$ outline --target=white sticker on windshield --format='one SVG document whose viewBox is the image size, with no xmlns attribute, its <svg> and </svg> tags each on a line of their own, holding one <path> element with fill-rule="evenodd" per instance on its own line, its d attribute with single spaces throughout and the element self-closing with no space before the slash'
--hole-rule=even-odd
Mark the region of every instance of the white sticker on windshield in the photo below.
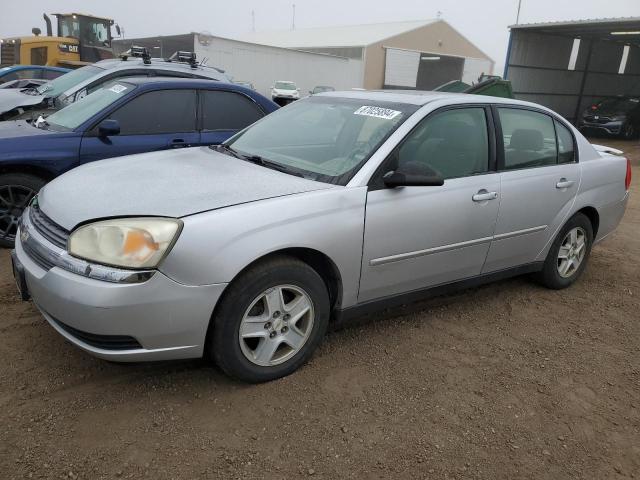
<svg viewBox="0 0 640 480">
<path fill-rule="evenodd" d="M 117 94 L 119 94 L 128 89 L 124 86 L 119 84 L 114 84 L 109 90 Z"/>
<path fill-rule="evenodd" d="M 362 115 L 385 119 L 393 119 L 402 113 L 402 112 L 390 109 L 373 106 L 363 106 L 354 112 L 355 115 Z"/>
</svg>

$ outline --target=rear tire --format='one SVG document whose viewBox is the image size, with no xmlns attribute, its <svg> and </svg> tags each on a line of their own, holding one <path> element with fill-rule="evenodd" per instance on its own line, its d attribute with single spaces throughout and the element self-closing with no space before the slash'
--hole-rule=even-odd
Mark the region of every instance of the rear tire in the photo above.
<svg viewBox="0 0 640 480">
<path fill-rule="evenodd" d="M 259 263 L 241 274 L 228 288 L 216 310 L 212 323 L 208 347 L 210 357 L 227 375 L 242 381 L 252 383 L 266 382 L 291 374 L 307 361 L 321 342 L 327 330 L 330 312 L 330 302 L 326 285 L 318 273 L 305 263 L 292 257 L 280 256 Z"/>
<path fill-rule="evenodd" d="M 549 251 L 542 270 L 536 278 L 545 286 L 551 289 L 563 289 L 569 287 L 578 279 L 586 267 L 593 243 L 593 228 L 591 222 L 587 216 L 581 213 L 576 213 L 563 227 L 558 234 Z"/>
<path fill-rule="evenodd" d="M 0 175 L 0 248 L 13 248 L 19 219 L 25 208 L 32 199 L 46 183 L 43 179 L 29 174 L 13 173 Z"/>
<path fill-rule="evenodd" d="M 631 140 L 636 138 L 637 134 L 635 126 L 631 123 L 628 123 L 623 126 L 622 133 L 622 138 L 626 140 Z"/>
</svg>

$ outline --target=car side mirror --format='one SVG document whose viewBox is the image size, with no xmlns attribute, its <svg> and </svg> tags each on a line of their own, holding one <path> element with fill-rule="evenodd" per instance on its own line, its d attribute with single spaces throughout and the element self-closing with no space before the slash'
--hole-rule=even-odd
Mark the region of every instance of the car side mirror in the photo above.
<svg viewBox="0 0 640 480">
<path fill-rule="evenodd" d="M 399 170 L 395 171 L 391 171 L 383 176 L 383 183 L 389 188 L 393 188 L 407 186 L 442 186 L 444 183 L 444 178 L 436 173 L 434 171 L 432 175 L 419 174 L 405 173 Z"/>
<path fill-rule="evenodd" d="M 118 121 L 113 119 L 108 119 L 101 122 L 98 126 L 98 136 L 101 138 L 105 138 L 116 135 L 120 134 L 120 126 Z"/>
</svg>

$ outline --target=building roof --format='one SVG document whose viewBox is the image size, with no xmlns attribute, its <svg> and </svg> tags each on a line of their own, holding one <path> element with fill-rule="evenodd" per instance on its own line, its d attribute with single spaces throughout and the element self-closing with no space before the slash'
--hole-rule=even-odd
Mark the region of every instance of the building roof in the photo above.
<svg viewBox="0 0 640 480">
<path fill-rule="evenodd" d="M 372 44 L 425 26 L 442 20 L 433 19 L 427 20 L 397 22 L 341 26 L 310 28 L 291 30 L 277 30 L 249 33 L 236 38 L 246 42 L 290 48 L 351 47 L 364 47 Z"/>
<path fill-rule="evenodd" d="M 529 30 L 544 31 L 567 34 L 600 34 L 609 33 L 613 31 L 636 31 L 640 30 L 640 17 L 619 17 L 617 18 L 589 19 L 551 22 L 511 25 L 509 28 L 513 30 Z"/>
</svg>

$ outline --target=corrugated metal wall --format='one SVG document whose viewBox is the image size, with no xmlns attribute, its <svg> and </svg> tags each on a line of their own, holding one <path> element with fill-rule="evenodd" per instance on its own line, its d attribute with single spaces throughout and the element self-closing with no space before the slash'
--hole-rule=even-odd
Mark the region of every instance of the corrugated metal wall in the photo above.
<svg viewBox="0 0 640 480">
<path fill-rule="evenodd" d="M 640 95 L 640 48 L 632 46 L 629 51 L 629 55 L 624 74 L 619 73 L 623 52 L 624 44 L 603 40 L 585 38 L 581 40 L 575 64 L 574 70 L 570 70 L 570 59 L 574 42 L 574 38 L 548 34 L 514 30 L 512 34 L 510 52 L 507 61 L 506 76 L 512 83 L 516 98 L 542 104 L 556 111 L 571 121 L 596 100 L 604 97 L 622 95 Z"/>
</svg>

